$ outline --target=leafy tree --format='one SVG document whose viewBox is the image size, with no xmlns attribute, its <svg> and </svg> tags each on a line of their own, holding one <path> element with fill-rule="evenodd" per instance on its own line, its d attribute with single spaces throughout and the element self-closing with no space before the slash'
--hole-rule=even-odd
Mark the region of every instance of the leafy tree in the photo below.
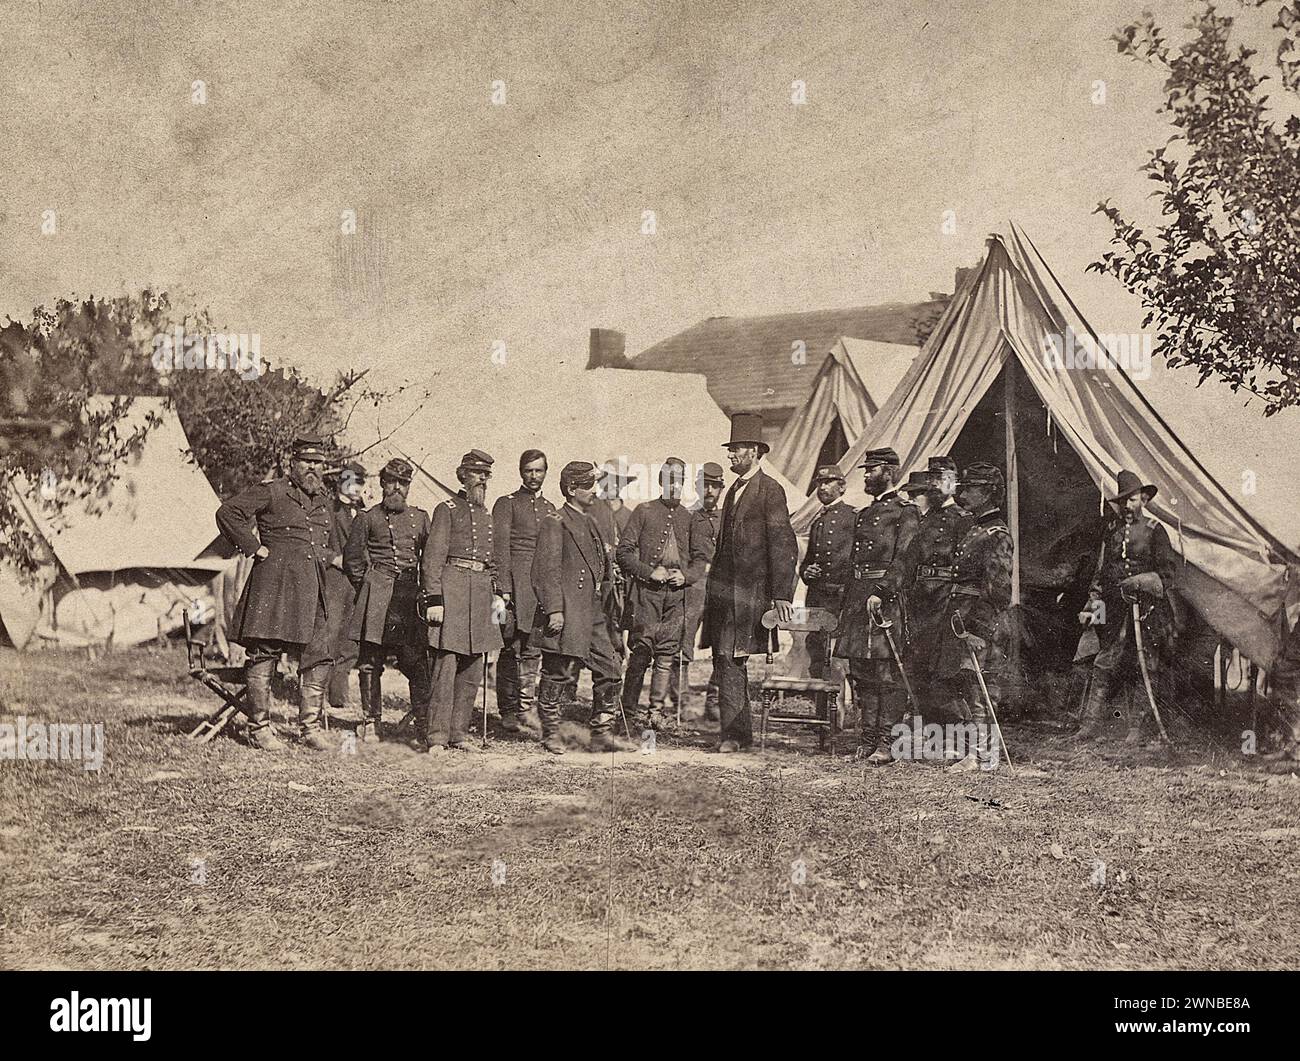
<svg viewBox="0 0 1300 1061">
<path fill-rule="evenodd" d="M 1191 21 L 1192 38 L 1180 47 L 1170 46 L 1149 12 L 1114 35 L 1120 53 L 1163 69 L 1168 75 L 1160 111 L 1175 129 L 1166 144 L 1152 151 L 1143 169 L 1155 185 L 1163 222 L 1150 234 L 1107 201 L 1096 208 L 1112 222 L 1115 249 L 1088 268 L 1114 277 L 1140 297 L 1146 313 L 1143 326 L 1157 328 L 1154 349 L 1171 366 L 1193 366 L 1203 380 L 1213 377 L 1262 399 L 1265 416 L 1300 403 L 1300 257 L 1296 253 L 1300 211 L 1300 120 L 1292 114 L 1279 124 L 1271 114 L 1265 84 L 1275 78 L 1255 70 L 1253 49 L 1232 43 L 1233 20 L 1208 3 Z M 1300 0 L 1274 8 L 1276 82 L 1291 98 L 1300 93 Z"/>
<path fill-rule="evenodd" d="M 30 322 L 12 322 L 0 331 L 0 545 L 19 569 L 31 573 L 44 558 L 20 511 L 11 483 L 30 495 L 36 490 L 54 520 L 70 503 L 109 499 L 119 463 L 139 449 L 153 422 L 126 431 L 123 422 L 134 396 L 168 397 L 189 437 L 192 458 L 222 497 L 278 472 L 294 438 L 307 433 L 332 434 L 344 429 L 356 408 L 363 403 L 379 404 L 392 395 L 367 386 L 364 372 L 341 372 L 327 391 L 313 385 L 292 369 L 270 369 L 250 336 L 241 347 L 215 328 L 207 312 L 184 313 L 174 309 L 166 293 L 144 290 L 140 295 L 57 301 L 52 308 L 37 307 Z M 103 395 L 119 396 L 110 401 L 96 399 Z"/>
</svg>

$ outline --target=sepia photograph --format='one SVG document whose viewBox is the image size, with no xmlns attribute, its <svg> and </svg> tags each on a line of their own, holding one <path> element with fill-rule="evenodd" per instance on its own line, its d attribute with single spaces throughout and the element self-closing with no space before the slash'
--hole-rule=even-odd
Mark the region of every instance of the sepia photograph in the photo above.
<svg viewBox="0 0 1300 1061">
<path fill-rule="evenodd" d="M 899 0 L 895 4 L 753 0 L 0 0 L 6 46 L 0 93 L 0 977 L 33 993 L 23 1019 L 42 1036 L 217 1044 L 291 1009 L 388 1038 L 437 991 L 482 995 L 474 1021 L 536 989 L 535 1017 L 551 1022 L 579 984 L 564 977 L 464 981 L 447 973 L 803 973 L 703 981 L 725 1024 L 755 1003 L 810 1016 L 864 991 L 873 1040 L 908 1042 L 928 997 L 968 998 L 974 1036 L 994 1033 L 1007 997 L 1045 1000 L 1024 1019 L 1098 1043 L 1155 1034 L 1216 1039 L 1290 1024 L 1278 985 L 1300 966 L 1300 8 L 1298 0 Z M 650 980 L 636 989 L 653 1013 L 688 980 Z M 825 971 L 888 974 L 829 988 Z"/>
</svg>

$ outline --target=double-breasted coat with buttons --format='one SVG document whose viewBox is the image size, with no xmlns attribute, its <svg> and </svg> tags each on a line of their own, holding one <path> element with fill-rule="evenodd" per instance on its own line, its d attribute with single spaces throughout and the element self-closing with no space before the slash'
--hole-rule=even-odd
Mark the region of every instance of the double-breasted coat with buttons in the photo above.
<svg viewBox="0 0 1300 1061">
<path fill-rule="evenodd" d="M 913 577 L 907 595 L 907 605 L 910 651 L 917 679 L 924 679 L 937 663 L 940 647 L 945 639 L 944 616 L 956 575 L 956 550 L 973 521 L 969 511 L 954 502 L 948 501 L 920 517 L 919 526 L 912 542 Z"/>
<path fill-rule="evenodd" d="M 810 527 L 807 549 L 799 568 L 799 575 L 807 587 L 804 604 L 810 608 L 825 608 L 839 614 L 845 588 L 851 577 L 851 560 L 857 509 L 845 502 L 838 500 L 823 508 Z M 819 574 L 810 577 L 807 570 L 814 565 L 818 566 Z"/>
<path fill-rule="evenodd" d="M 441 605 L 444 609 L 443 623 L 428 625 L 428 642 L 431 647 L 464 655 L 476 655 L 501 648 L 504 640 L 492 602 L 496 591 L 494 535 L 491 516 L 485 506 L 470 502 L 462 493 L 437 505 L 432 512 L 430 529 L 421 561 L 421 581 L 424 598 L 422 606 Z"/>
<path fill-rule="evenodd" d="M 784 489 L 760 470 L 756 470 L 736 501 L 734 482 L 724 497 L 714 560 L 708 574 L 701 646 L 732 657 L 765 652 L 771 641 L 771 632 L 762 626 L 762 616 L 775 600 L 792 600 L 796 575 L 798 545 L 789 517 Z"/>
<path fill-rule="evenodd" d="M 324 491 L 309 495 L 286 477 L 248 487 L 218 507 L 215 520 L 222 534 L 245 555 L 253 556 L 260 546 L 266 546 L 270 555 L 254 563 L 234 613 L 229 639 L 243 645 L 262 639 L 303 645 L 327 633 L 317 625 L 318 615 L 329 616 L 324 573 L 333 556 L 329 546 L 334 517 L 334 499 Z"/>
<path fill-rule="evenodd" d="M 498 498 L 492 509 L 494 539 L 497 551 L 497 574 L 499 591 L 511 594 L 516 630 L 525 633 L 532 632 L 537 600 L 532 584 L 531 572 L 540 522 L 543 517 L 556 511 L 554 505 L 538 492 L 534 493 L 521 486 L 517 491 Z"/>
<path fill-rule="evenodd" d="M 951 630 L 951 618 L 954 613 L 960 614 L 967 632 L 983 640 L 986 646 L 977 652 L 981 667 L 988 675 L 996 672 L 1005 655 L 1006 630 L 1002 617 L 1011 603 L 1014 547 L 1010 532 L 999 510 L 994 508 L 973 517 L 954 554 L 956 573 L 941 627 L 944 632 L 938 664 L 938 675 L 946 676 L 971 667 L 969 649 Z"/>
<path fill-rule="evenodd" d="M 1122 636 L 1133 642 L 1131 604 L 1123 599 L 1121 583 L 1130 576 L 1147 573 L 1159 575 L 1164 591 L 1163 597 L 1156 600 L 1143 597 L 1139 612 L 1144 616 L 1142 634 L 1151 662 L 1155 662 L 1168 653 L 1174 638 L 1174 619 L 1169 597 L 1175 581 L 1176 559 L 1165 527 L 1153 517 L 1144 515 L 1131 523 L 1121 518 L 1110 524 L 1104 535 L 1102 552 L 1092 590 L 1103 601 L 1105 621 L 1096 627 L 1100 648 L 1098 659 L 1099 665 L 1106 666 L 1111 657 L 1122 654 L 1124 646 L 1118 643 Z"/>
<path fill-rule="evenodd" d="M 893 625 L 889 633 L 900 653 L 905 653 L 906 629 L 904 606 L 904 595 L 911 582 L 911 543 L 919 525 L 919 516 L 915 506 L 903 500 L 896 491 L 890 490 L 859 510 L 855 518 L 850 580 L 846 588 L 834 656 L 850 659 L 889 659 L 893 657 L 885 632 L 869 625 L 868 600 L 873 594 L 881 599 L 881 615 Z"/>
<path fill-rule="evenodd" d="M 567 503 L 557 511 L 541 518 L 531 574 L 537 601 L 533 641 L 542 651 L 585 660 L 591 655 L 593 637 L 609 635 L 609 609 L 612 592 L 613 564 L 602 535 L 591 517 Z M 564 614 L 564 628 L 559 634 L 546 633 L 547 616 L 557 612 Z M 612 651 L 620 651 L 611 636 Z"/>
<path fill-rule="evenodd" d="M 388 510 L 381 501 L 354 521 L 344 552 L 344 569 L 357 591 L 348 635 L 354 640 L 383 646 L 424 645 L 427 631 L 419 618 L 417 601 L 420 585 L 419 562 L 430 532 L 430 517 L 422 508 L 408 505 L 399 511 Z"/>
</svg>

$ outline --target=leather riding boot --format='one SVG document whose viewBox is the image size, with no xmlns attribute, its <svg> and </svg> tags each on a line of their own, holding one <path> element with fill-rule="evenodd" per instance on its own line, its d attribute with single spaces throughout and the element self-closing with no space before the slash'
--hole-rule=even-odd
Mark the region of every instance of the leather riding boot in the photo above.
<svg viewBox="0 0 1300 1061">
<path fill-rule="evenodd" d="M 302 742 L 315 750 L 327 750 L 330 746 L 321 729 L 321 720 L 326 683 L 328 678 L 329 665 L 316 665 L 300 672 L 300 700 L 299 723 Z"/>
<path fill-rule="evenodd" d="M 362 713 L 362 720 L 357 729 L 357 738 L 363 742 L 373 742 L 379 739 L 376 729 L 377 715 L 377 706 L 381 681 L 380 674 L 377 669 L 358 670 L 359 685 Z"/>
<path fill-rule="evenodd" d="M 517 644 L 509 643 L 498 656 L 496 668 L 496 698 L 500 721 L 500 729 L 504 732 L 518 732 L 521 709 L 520 664 Z"/>
<path fill-rule="evenodd" d="M 625 670 L 622 691 L 622 699 L 624 710 L 630 722 L 640 728 L 644 717 L 638 707 L 646 670 L 651 666 L 652 656 L 650 648 L 640 642 L 631 649 Z"/>
<path fill-rule="evenodd" d="M 1089 688 L 1082 715 L 1080 728 L 1076 733 L 1076 739 L 1083 741 L 1091 741 L 1099 738 L 1106 726 L 1106 713 L 1111 685 L 1111 677 L 1109 672 L 1094 668 L 1091 673 Z"/>
<path fill-rule="evenodd" d="M 1128 728 L 1124 741 L 1126 745 L 1134 746 L 1142 743 L 1143 727 L 1149 708 L 1144 684 L 1139 676 L 1136 681 L 1131 682 L 1125 702 L 1126 717 Z"/>
<path fill-rule="evenodd" d="M 519 713 L 517 717 L 519 733 L 537 739 L 541 737 L 541 726 L 537 710 L 537 686 L 539 678 L 540 655 L 521 658 L 519 664 L 518 691 Z"/>
<path fill-rule="evenodd" d="M 671 728 L 667 712 L 667 701 L 671 677 L 674 670 L 674 661 L 672 657 L 658 657 L 653 660 L 649 697 L 650 703 L 648 720 L 650 727 L 658 731 Z"/>
<path fill-rule="evenodd" d="M 632 746 L 620 738 L 614 731 L 616 723 L 616 712 L 621 692 L 621 683 L 611 683 L 593 689 L 593 707 L 590 723 L 590 750 L 594 752 L 631 750 Z"/>
<path fill-rule="evenodd" d="M 250 744 L 262 750 L 282 750 L 285 746 L 275 734 L 271 724 L 270 706 L 271 702 L 271 682 L 276 660 L 268 659 L 247 664 L 245 672 L 247 695 L 247 705 L 244 709 L 249 721 L 247 734 Z"/>
<path fill-rule="evenodd" d="M 542 745 L 545 750 L 554 754 L 563 754 L 565 750 L 565 743 L 558 733 L 562 719 L 562 704 L 567 689 L 566 684 L 558 683 L 543 673 L 538 684 L 537 704 L 542 733 Z"/>
<path fill-rule="evenodd" d="M 876 738 L 874 751 L 868 758 L 868 763 L 874 765 L 885 765 L 895 762 L 892 747 L 894 738 L 893 728 L 901 720 L 906 700 L 890 688 L 875 694 L 877 706 Z"/>
</svg>

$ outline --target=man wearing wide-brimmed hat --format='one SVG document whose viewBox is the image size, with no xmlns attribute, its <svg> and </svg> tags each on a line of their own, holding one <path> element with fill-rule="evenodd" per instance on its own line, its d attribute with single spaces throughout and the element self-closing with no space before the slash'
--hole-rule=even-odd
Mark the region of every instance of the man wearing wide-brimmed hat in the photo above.
<svg viewBox="0 0 1300 1061">
<path fill-rule="evenodd" d="M 898 670 L 900 660 L 893 652 L 905 653 L 907 641 L 903 605 L 911 577 L 910 546 L 920 521 L 915 506 L 901 498 L 896 487 L 901 460 L 891 447 L 868 450 L 863 458 L 864 488 L 873 501 L 856 513 L 850 579 L 845 592 L 834 655 L 848 660 L 854 699 L 860 712 L 861 748 L 870 751 L 867 760 L 872 766 L 892 763 L 893 726 L 901 722 L 906 706 L 906 693 Z"/>
<path fill-rule="evenodd" d="M 1000 510 L 1006 489 L 1002 470 L 988 463 L 974 463 L 963 470 L 958 485 L 959 504 L 969 512 L 966 530 L 953 553 L 955 571 L 939 631 L 941 642 L 935 672 L 936 684 L 943 681 L 952 695 L 956 713 L 975 725 L 973 747 L 951 769 L 958 772 L 996 768 L 1001 756 L 994 753 L 992 742 L 999 737 L 984 694 L 986 690 L 995 710 L 1001 693 L 998 678 L 1006 656 L 1004 614 L 1011 603 L 1014 542 Z M 960 638 L 953 630 L 953 615 L 960 615 L 965 636 Z M 984 682 L 977 676 L 970 652 L 974 650 Z"/>
<path fill-rule="evenodd" d="M 766 651 L 773 634 L 761 624 L 764 613 L 775 606 L 781 621 L 792 619 L 798 545 L 789 518 L 784 489 L 761 471 L 760 461 L 770 448 L 762 440 L 762 418 L 758 414 L 738 413 L 732 416 L 730 441 L 724 443 L 735 479 L 724 496 L 719 534 L 712 566 L 708 575 L 701 644 L 712 649 L 719 686 L 720 732 L 719 752 L 731 753 L 750 748 L 752 741 L 752 717 L 749 703 L 747 668 L 749 655 Z"/>
<path fill-rule="evenodd" d="M 1144 484 L 1134 472 L 1120 470 L 1116 494 L 1108 500 L 1119 515 L 1105 530 L 1100 559 L 1085 613 L 1098 633 L 1099 651 L 1095 659 L 1079 737 L 1086 740 L 1096 737 L 1105 725 L 1105 714 L 1111 693 L 1118 690 L 1128 725 L 1126 743 L 1139 744 L 1150 712 L 1138 657 L 1132 602 L 1137 600 L 1148 673 L 1153 681 L 1159 664 L 1172 645 L 1174 624 L 1169 596 L 1174 584 L 1177 563 L 1164 525 L 1146 513 L 1145 506 L 1158 492 L 1155 484 Z"/>
<path fill-rule="evenodd" d="M 620 458 L 609 458 L 597 470 L 597 495 L 590 512 L 611 554 L 616 547 L 620 536 L 632 515 L 621 496 L 622 491 L 639 477 L 634 474 L 629 474 L 627 462 Z"/>
<path fill-rule="evenodd" d="M 916 505 L 920 521 L 912 546 L 914 568 L 906 599 L 910 642 L 908 675 L 918 702 L 917 708 L 926 721 L 942 722 L 940 709 L 946 699 L 944 690 L 936 687 L 935 679 L 940 647 L 950 633 L 942 626 L 956 572 L 955 552 L 971 523 L 970 514 L 953 500 L 956 476 L 952 475 L 953 488 L 947 486 L 948 469 L 937 462 L 951 459 L 931 457 L 929 470 L 912 472 L 909 480 L 898 489 Z"/>
<path fill-rule="evenodd" d="M 493 522 L 485 504 L 487 483 L 492 473 L 493 458 L 478 448 L 464 454 L 455 474 L 463 486 L 457 497 L 434 507 L 429 534 L 421 560 L 422 604 L 428 628 L 428 642 L 432 650 L 432 688 L 426 720 L 424 741 L 415 743 L 430 754 L 450 749 L 469 752 L 479 750 L 469 739 L 469 726 L 486 653 L 501 649 L 505 604 L 497 589 Z"/>
<path fill-rule="evenodd" d="M 805 605 L 810 608 L 825 608 L 838 615 L 842 606 L 845 588 L 850 579 L 856 509 L 841 499 L 846 487 L 845 477 L 834 464 L 817 468 L 814 478 L 816 497 L 824 506 L 810 526 L 807 548 L 799 572 L 806 586 Z M 824 660 L 827 635 L 819 630 L 807 635 L 806 644 L 809 657 L 809 675 L 816 678 L 824 678 Z"/>
<path fill-rule="evenodd" d="M 302 742 L 318 751 L 330 747 L 320 727 L 325 687 L 333 657 L 325 572 L 337 555 L 330 548 L 335 506 L 324 482 L 324 471 L 334 456 L 329 443 L 315 436 L 296 439 L 293 445 L 288 476 L 251 486 L 222 504 L 215 517 L 221 533 L 254 563 L 232 619 L 231 639 L 247 649 L 246 674 L 250 744 L 267 751 L 284 748 L 270 727 L 271 680 L 281 653 L 298 657 L 300 692 L 299 726 Z"/>
<path fill-rule="evenodd" d="M 422 711 L 430 694 L 425 629 L 419 617 L 420 559 L 430 533 L 430 517 L 423 509 L 406 504 L 414 469 L 406 459 L 394 458 L 379 473 L 383 499 L 355 521 L 345 549 L 344 571 L 357 589 L 349 635 L 360 644 L 359 676 L 363 719 L 357 734 L 364 743 L 382 738 L 382 674 L 389 655 L 396 656 L 398 668 L 407 677 L 411 706 Z"/>
</svg>

